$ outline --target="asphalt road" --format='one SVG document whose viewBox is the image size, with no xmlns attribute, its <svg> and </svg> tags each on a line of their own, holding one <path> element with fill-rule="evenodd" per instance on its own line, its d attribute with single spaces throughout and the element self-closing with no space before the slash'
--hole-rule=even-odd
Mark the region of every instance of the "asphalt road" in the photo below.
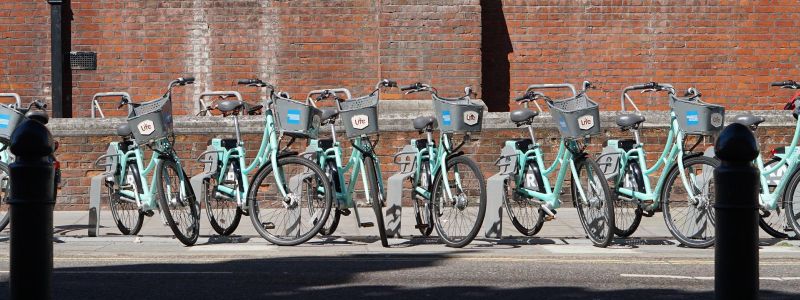
<svg viewBox="0 0 800 300">
<path fill-rule="evenodd" d="M 465 249 L 451 249 L 435 243 L 433 239 L 392 240 L 393 248 L 385 249 L 373 240 L 340 239 L 318 240 L 298 247 L 279 247 L 268 244 L 257 237 L 205 238 L 195 247 L 182 247 L 174 238 L 105 236 L 97 238 L 59 237 L 55 245 L 54 295 L 56 299 L 256 299 L 269 298 L 322 299 L 353 298 L 456 299 L 709 299 L 713 297 L 713 249 L 689 249 L 680 247 L 665 239 L 642 239 L 625 241 L 606 249 L 595 248 L 582 239 L 518 239 L 477 241 Z M 800 299 L 800 243 L 762 239 L 761 262 L 761 299 Z M 0 238 L 0 297 L 8 297 L 8 242 Z"/>
</svg>

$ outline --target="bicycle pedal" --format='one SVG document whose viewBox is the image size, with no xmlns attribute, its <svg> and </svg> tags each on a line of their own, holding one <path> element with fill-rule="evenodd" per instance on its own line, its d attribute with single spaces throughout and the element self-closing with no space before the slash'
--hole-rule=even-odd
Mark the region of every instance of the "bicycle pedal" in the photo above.
<svg viewBox="0 0 800 300">
<path fill-rule="evenodd" d="M 151 211 L 145 211 L 143 214 L 148 217 L 152 217 L 154 215 L 154 211 L 150 210 Z"/>
<path fill-rule="evenodd" d="M 349 216 L 351 213 L 352 212 L 348 209 L 340 209 L 339 211 L 341 215 L 345 216 Z"/>
<path fill-rule="evenodd" d="M 428 227 L 428 225 L 426 224 L 419 224 L 415 225 L 415 228 L 418 229 L 427 229 Z"/>
<path fill-rule="evenodd" d="M 544 218 L 545 221 L 551 221 L 555 219 L 555 216 L 547 215 L 545 215 Z"/>
<path fill-rule="evenodd" d="M 262 227 L 267 230 L 274 229 L 275 229 L 275 224 L 271 222 L 264 222 L 263 224 L 262 222 Z"/>
<path fill-rule="evenodd" d="M 365 223 L 360 223 L 360 227 L 374 227 L 374 223 L 372 222 L 363 222 Z"/>
</svg>

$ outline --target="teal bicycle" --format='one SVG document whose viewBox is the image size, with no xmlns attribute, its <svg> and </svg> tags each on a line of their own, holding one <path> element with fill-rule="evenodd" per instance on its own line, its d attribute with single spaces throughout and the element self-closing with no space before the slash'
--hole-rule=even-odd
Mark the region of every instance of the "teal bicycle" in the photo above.
<svg viewBox="0 0 800 300">
<path fill-rule="evenodd" d="M 166 93 L 158 99 L 142 103 L 132 103 L 128 97 L 121 100 L 119 107 L 128 105 L 129 111 L 127 123 L 117 127 L 117 133 L 124 141 L 112 143 L 112 147 L 117 149 L 116 153 L 101 156 L 97 162 L 111 157 L 118 162 L 117 168 L 106 182 L 112 215 L 117 226 L 121 233 L 127 235 L 136 235 L 141 228 L 144 216 L 153 216 L 155 211 L 160 211 L 177 239 L 185 245 L 189 246 L 195 244 L 199 236 L 199 206 L 186 174 L 174 149 L 174 140 L 171 96 L 173 87 L 195 83 L 193 77 L 175 79 L 169 83 Z M 148 164 L 143 163 L 145 159 L 142 146 L 146 146 L 154 151 Z M 155 173 L 148 184 L 147 177 L 149 173 Z"/>
<path fill-rule="evenodd" d="M 379 234 L 383 248 L 388 246 L 382 208 L 385 192 L 379 161 L 374 151 L 379 139 L 378 117 L 377 109 L 381 87 L 397 87 L 396 81 L 382 80 L 369 95 L 352 99 L 350 91 L 343 88 L 316 90 L 309 93 L 308 98 L 317 100 L 317 102 L 332 98 L 336 104 L 337 108 L 322 108 L 322 125 L 330 125 L 331 139 L 312 140 L 311 145 L 314 150 L 313 156 L 319 165 L 325 172 L 336 192 L 336 199 L 327 223 L 320 230 L 320 235 L 330 235 L 334 233 L 342 215 L 346 216 L 353 212 L 359 227 L 373 227 L 374 223 L 361 221 L 355 202 L 354 195 L 357 191 L 356 183 L 360 174 L 365 202 L 371 205 L 375 214 Z M 349 159 L 344 165 L 342 145 L 337 139 L 335 124 L 340 115 L 347 136 L 353 149 Z M 346 172 L 350 172 L 349 180 L 345 180 Z M 370 136 L 376 136 L 373 142 Z M 338 96 L 343 94 L 345 98 Z"/>
<path fill-rule="evenodd" d="M 425 236 L 430 235 L 435 227 L 440 238 L 448 247 L 464 247 L 475 238 L 482 224 L 486 208 L 486 185 L 484 177 L 477 164 L 459 149 L 470 139 L 470 133 L 481 132 L 483 106 L 472 102 L 470 97 L 474 94 L 469 87 L 465 88 L 465 95 L 458 98 L 444 98 L 439 96 L 436 89 L 426 84 L 417 83 L 400 88 L 408 93 L 427 91 L 432 95 L 435 116 L 423 116 L 413 120 L 414 129 L 426 134 L 426 139 L 410 141 L 418 150 L 415 154 L 415 174 L 411 177 L 413 205 L 417 229 Z M 464 133 L 463 140 L 457 146 L 451 143 L 456 133 Z M 438 128 L 440 133 L 438 147 L 433 139 L 432 132 Z"/>
<path fill-rule="evenodd" d="M 786 238 L 797 239 L 800 231 L 800 191 L 800 169 L 797 164 L 800 160 L 800 150 L 797 146 L 800 139 L 800 120 L 798 120 L 795 129 L 792 141 L 788 147 L 780 147 L 773 151 L 774 157 L 765 164 L 761 155 L 756 158 L 755 163 L 758 167 L 761 175 L 760 182 L 761 190 L 759 200 L 760 227 L 771 236 L 778 238 Z M 747 126 L 755 131 L 759 125 L 766 120 L 762 117 L 758 117 L 748 114 L 736 116 L 733 121 Z M 800 111 L 800 92 L 794 94 L 785 106 L 783 110 L 792 110 L 796 120 Z M 770 85 L 787 89 L 800 89 L 800 84 L 790 81 L 774 82 Z"/>
<path fill-rule="evenodd" d="M 518 127 L 526 126 L 531 138 L 506 141 L 505 146 L 514 151 L 498 159 L 498 166 L 502 162 L 513 168 L 504 172 L 511 175 L 505 184 L 506 194 L 504 198 L 506 209 L 513 224 L 520 233 L 529 236 L 537 234 L 545 222 L 555 219 L 557 210 L 561 205 L 560 195 L 568 170 L 571 176 L 571 195 L 573 204 L 577 209 L 583 227 L 589 239 L 598 247 L 607 247 L 613 239 L 614 215 L 611 193 L 598 164 L 585 150 L 591 136 L 601 133 L 598 105 L 586 96 L 586 90 L 592 86 L 589 82 L 584 82 L 583 89 L 578 93 L 572 84 L 539 84 L 529 86 L 524 95 L 516 99 L 517 103 L 524 106 L 510 113 L 510 119 Z M 534 137 L 533 120 L 543 111 L 536 100 L 545 100 L 562 136 L 556 158 L 550 166 L 546 167 L 541 146 Z M 538 91 L 542 89 L 569 89 L 573 95 L 567 99 L 555 100 Z M 552 187 L 548 177 L 555 172 L 557 166 L 555 183 Z M 528 109 L 529 102 L 536 104 L 537 110 Z"/>
<path fill-rule="evenodd" d="M 242 114 L 259 115 L 263 106 L 245 103 L 236 92 L 236 100 L 225 100 L 217 102 L 215 107 L 206 107 L 218 110 L 224 115 L 233 117 L 236 139 L 212 139 L 208 151 L 202 153 L 199 160 L 210 166 L 212 175 L 203 182 L 203 195 L 207 214 L 212 227 L 219 235 L 230 235 L 237 228 L 242 215 L 249 215 L 256 230 L 262 237 L 273 244 L 285 246 L 301 244 L 312 238 L 326 222 L 332 201 L 332 190 L 323 172 L 313 161 L 297 156 L 297 152 L 288 150 L 297 138 L 316 138 L 319 130 L 321 112 L 309 102 L 300 102 L 290 99 L 287 93 L 274 93 L 274 87 L 258 79 L 239 80 L 237 84 L 270 89 L 270 95 L 264 106 L 267 110 L 264 119 L 264 130 L 258 151 L 248 165 L 245 160 L 246 154 L 240 132 L 238 115 Z M 280 143 L 284 136 L 290 137 L 290 141 L 281 148 Z M 255 174 L 249 180 L 247 176 L 255 170 Z"/>
<path fill-rule="evenodd" d="M 626 101 L 633 106 L 635 113 L 628 113 L 617 116 L 616 123 L 622 131 L 633 131 L 634 139 L 608 140 L 599 160 L 615 194 L 615 234 L 621 237 L 627 237 L 633 234 L 640 224 L 642 216 L 652 217 L 659 210 L 663 211 L 665 223 L 672 235 L 683 245 L 696 248 L 705 248 L 714 244 L 715 223 L 714 218 L 714 185 L 713 170 L 720 165 L 719 160 L 694 151 L 704 140 L 705 136 L 711 136 L 723 129 L 724 107 L 703 102 L 700 93 L 691 87 L 683 97 L 675 97 L 675 90 L 670 84 L 651 83 L 626 87 L 622 92 L 621 101 L 622 111 L 626 111 Z M 670 127 L 667 133 L 664 149 L 654 165 L 648 167 L 643 144 L 638 131 L 645 119 L 627 92 L 638 91 L 647 92 L 668 92 L 670 105 Z M 655 187 L 651 183 L 650 177 L 663 167 Z M 690 147 L 685 146 L 693 135 L 697 141 Z"/>
</svg>

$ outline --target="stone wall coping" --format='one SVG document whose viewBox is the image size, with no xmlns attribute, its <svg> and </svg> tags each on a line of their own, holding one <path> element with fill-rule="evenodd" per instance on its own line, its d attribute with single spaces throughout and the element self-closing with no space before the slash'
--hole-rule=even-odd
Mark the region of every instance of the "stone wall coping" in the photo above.
<svg viewBox="0 0 800 300">
<path fill-rule="evenodd" d="M 381 102 L 379 118 L 379 125 L 382 131 L 414 131 L 410 121 L 417 117 L 432 114 L 432 102 L 428 100 L 389 100 Z M 54 136 L 106 136 L 115 134 L 115 128 L 126 122 L 123 117 L 101 119 L 81 118 L 51 119 L 48 125 Z M 216 116 L 207 117 L 187 116 L 175 116 L 174 130 L 176 134 L 196 134 L 233 133 L 233 119 Z M 762 123 L 760 127 L 791 127 L 797 123 L 788 111 L 776 110 L 756 110 L 754 111 L 726 111 L 726 124 L 730 123 L 734 116 L 745 113 L 749 113 L 766 118 L 766 122 Z M 484 112 L 484 129 L 512 129 L 517 128 L 509 119 L 509 112 Z M 646 119 L 643 128 L 668 128 L 669 116 L 668 111 L 645 111 L 641 113 Z M 263 129 L 263 116 L 245 116 L 240 118 L 240 126 L 242 133 L 261 133 Z M 621 113 L 617 111 L 601 111 L 601 125 L 605 128 L 615 128 L 615 117 Z M 538 127 L 555 128 L 549 113 L 546 111 L 535 119 L 534 126 Z"/>
</svg>

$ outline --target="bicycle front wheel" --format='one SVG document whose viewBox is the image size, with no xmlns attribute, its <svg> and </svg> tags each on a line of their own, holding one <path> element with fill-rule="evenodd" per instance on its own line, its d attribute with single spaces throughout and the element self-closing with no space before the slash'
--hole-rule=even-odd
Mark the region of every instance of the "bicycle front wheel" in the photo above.
<svg viewBox="0 0 800 300">
<path fill-rule="evenodd" d="M 8 199 L 11 193 L 10 176 L 9 166 L 5 162 L 0 162 L 0 232 L 8 226 L 10 218 L 9 211 Z"/>
<path fill-rule="evenodd" d="M 199 236 L 199 206 L 196 200 L 195 196 L 185 172 L 172 160 L 166 159 L 159 161 L 156 175 L 159 181 L 157 184 L 159 205 L 162 212 L 168 224 L 178 240 L 186 246 L 190 246 L 195 244 Z"/>
<path fill-rule="evenodd" d="M 313 162 L 304 158 L 291 156 L 278 159 L 276 171 L 269 165 L 260 169 L 255 176 L 247 199 L 250 210 L 250 217 L 257 232 L 266 240 L 276 245 L 287 246 L 302 244 L 318 233 L 327 220 L 332 205 L 333 191 L 323 171 Z M 286 193 L 286 197 L 281 193 L 278 184 Z"/>
<path fill-rule="evenodd" d="M 218 235 L 227 236 L 234 232 L 238 226 L 241 218 L 242 212 L 237 203 L 235 196 L 231 197 L 218 190 L 220 185 L 225 187 L 234 193 L 238 193 L 242 187 L 241 175 L 236 173 L 234 165 L 235 162 L 231 161 L 225 177 L 223 177 L 224 181 L 220 184 L 218 181 L 220 174 L 217 172 L 203 182 L 203 186 L 205 195 L 204 199 L 207 216 L 211 226 Z"/>
<path fill-rule="evenodd" d="M 792 228 L 794 232 L 791 236 L 793 238 L 798 238 L 796 233 L 800 233 L 800 171 L 795 171 L 786 189 L 785 195 L 783 198 L 785 207 L 786 221 Z"/>
<path fill-rule="evenodd" d="M 475 162 L 463 155 L 447 160 L 446 168 L 437 173 L 433 183 L 433 195 L 432 200 L 436 230 L 442 240 L 450 247 L 463 247 L 470 243 L 477 235 L 484 218 L 486 207 L 486 199 L 485 180 L 480 170 Z M 444 182 L 442 171 L 447 172 L 448 181 Z"/>
<path fill-rule="evenodd" d="M 668 172 L 661 199 L 665 221 L 670 232 L 679 242 L 688 247 L 695 248 L 706 248 L 712 246 L 715 242 L 715 217 L 714 213 L 715 189 L 713 170 L 720 165 L 718 160 L 704 156 L 696 156 L 683 161 L 683 173 L 687 176 L 681 176 L 680 169 L 677 164 Z M 686 187 L 690 188 L 694 198 L 689 195 Z"/>
<path fill-rule="evenodd" d="M 366 155 L 363 160 L 364 160 L 365 174 L 367 178 L 369 191 L 369 195 L 374 212 L 376 216 L 376 221 L 382 246 L 385 247 L 389 247 L 387 237 L 383 215 L 383 204 L 380 196 L 381 192 L 379 186 L 377 176 L 381 176 L 376 171 L 375 162 L 372 156 Z"/>
<path fill-rule="evenodd" d="M 577 178 L 573 178 L 571 189 L 573 203 L 577 209 L 581 223 L 588 237 L 596 247 L 607 247 L 611 242 L 614 235 L 614 212 L 613 201 L 604 174 L 597 163 L 591 158 L 586 157 L 577 159 L 575 163 Z"/>
<path fill-rule="evenodd" d="M 107 183 L 107 195 L 109 200 L 109 204 L 113 219 L 118 228 L 123 235 L 137 235 L 143 225 L 144 214 L 140 211 L 135 199 L 131 199 L 127 197 L 123 197 L 120 193 L 122 187 L 129 188 L 131 193 L 141 193 L 141 186 L 139 183 L 139 174 L 135 163 L 131 162 L 127 167 L 127 172 L 125 177 L 120 177 L 116 186 L 112 183 Z"/>
</svg>

